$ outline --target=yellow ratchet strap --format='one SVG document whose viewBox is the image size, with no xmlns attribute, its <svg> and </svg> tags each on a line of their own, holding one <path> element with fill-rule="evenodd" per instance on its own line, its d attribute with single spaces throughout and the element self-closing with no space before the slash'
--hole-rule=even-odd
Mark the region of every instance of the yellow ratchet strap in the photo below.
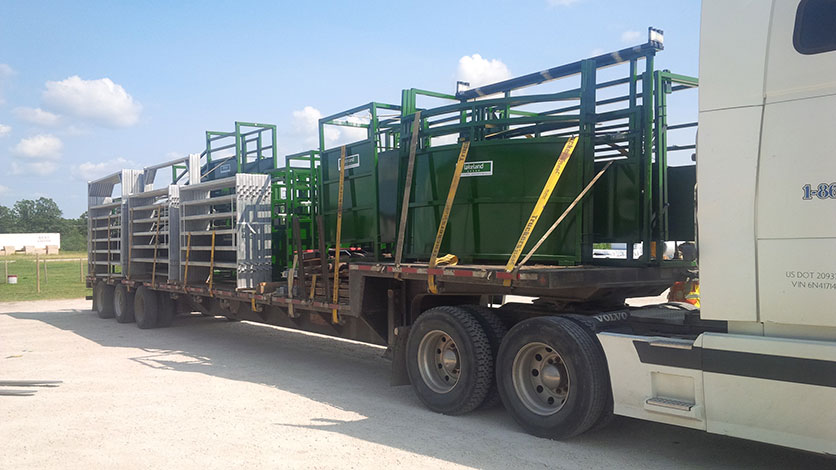
<svg viewBox="0 0 836 470">
<path fill-rule="evenodd" d="M 429 262 L 428 268 L 431 269 L 437 267 L 438 255 L 449 217 L 457 190 L 464 165 L 470 146 L 470 141 L 464 141 L 460 151 L 445 205 L 439 225 L 433 248 Z M 435 282 L 434 275 L 428 274 L 428 291 L 434 294 L 438 294 L 438 290 Z"/>
<path fill-rule="evenodd" d="M 334 274 L 333 297 L 333 304 L 337 306 L 339 297 L 339 268 L 341 236 L 341 230 L 343 206 L 344 194 L 344 187 L 346 164 L 346 148 L 344 144 L 341 148 L 341 152 L 339 168 L 340 169 L 338 191 L 337 217 L 336 228 Z M 338 308 L 332 308 L 332 323 L 339 323 Z"/>
<path fill-rule="evenodd" d="M 547 203 L 571 156 L 578 140 L 578 136 L 572 136 L 567 141 L 546 182 L 518 241 L 506 265 L 506 272 L 512 272 L 516 264 Z M 510 285 L 510 280 L 505 280 L 505 285 Z"/>
</svg>

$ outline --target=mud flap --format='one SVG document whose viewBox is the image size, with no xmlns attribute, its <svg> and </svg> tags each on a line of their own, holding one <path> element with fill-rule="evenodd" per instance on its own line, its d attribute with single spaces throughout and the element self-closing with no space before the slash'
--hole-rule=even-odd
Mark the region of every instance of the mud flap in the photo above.
<svg viewBox="0 0 836 470">
<path fill-rule="evenodd" d="M 392 347 L 392 359 L 390 381 L 391 386 L 409 385 L 410 382 L 407 371 L 407 343 L 410 327 L 401 326 L 394 329 L 394 341 Z"/>
</svg>

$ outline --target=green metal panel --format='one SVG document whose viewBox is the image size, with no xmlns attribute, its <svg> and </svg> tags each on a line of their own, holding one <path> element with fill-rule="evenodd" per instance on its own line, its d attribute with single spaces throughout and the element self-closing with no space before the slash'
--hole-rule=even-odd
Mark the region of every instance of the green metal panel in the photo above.
<svg viewBox="0 0 836 470">
<path fill-rule="evenodd" d="M 695 240 L 696 233 L 695 226 L 695 210 L 694 193 L 696 185 L 696 166 L 668 167 L 667 175 L 668 195 L 668 210 L 669 240 L 680 241 L 686 241 Z"/>
<path fill-rule="evenodd" d="M 400 197 L 399 198 L 400 184 L 401 156 L 398 149 L 378 153 L 378 162 L 379 214 L 380 238 L 381 243 L 395 243 L 397 235 L 397 221 Z"/>
<path fill-rule="evenodd" d="M 294 244 L 292 225 L 293 216 L 299 219 L 301 244 L 303 250 L 316 250 L 317 243 L 315 226 L 317 179 L 318 172 L 316 166 L 318 159 L 316 150 L 285 156 L 285 166 L 271 173 L 272 177 L 271 205 L 273 229 L 273 276 L 276 280 L 281 279 L 283 272 L 291 266 L 296 248 Z"/>
<path fill-rule="evenodd" d="M 376 180 L 376 167 L 377 153 L 374 144 L 371 139 L 346 145 L 346 157 L 357 156 L 346 164 L 342 228 L 342 243 L 347 246 L 357 246 L 378 243 L 378 219 Z M 340 148 L 332 148 L 321 153 L 321 205 L 324 218 L 324 228 L 327 240 L 333 241 L 335 237 L 336 210 L 338 198 L 339 164 L 341 152 Z"/>
<path fill-rule="evenodd" d="M 639 177 L 640 165 L 624 161 L 620 161 L 613 164 L 599 181 L 593 191 L 593 215 L 594 239 L 596 243 L 608 243 L 633 242 L 641 239 L 641 205 L 636 196 L 640 189 Z M 600 170 L 603 164 L 596 164 L 596 170 Z"/>
<path fill-rule="evenodd" d="M 465 262 L 503 262 L 507 260 L 529 217 L 532 209 L 566 141 L 561 138 L 504 140 L 472 143 L 441 247 L 441 254 L 452 253 Z M 432 249 L 440 217 L 452 176 L 460 145 L 432 148 L 416 155 L 415 175 L 407 225 L 406 258 L 427 259 Z M 538 225 L 532 234 L 529 248 L 544 234 L 551 221 L 556 220 L 580 191 L 584 158 L 581 150 L 577 149 L 569 161 L 541 217 L 544 223 Z M 580 227 L 576 212 L 549 238 L 532 261 L 554 264 L 574 264 L 580 261 Z M 488 162 L 479 165 L 473 162 Z"/>
</svg>

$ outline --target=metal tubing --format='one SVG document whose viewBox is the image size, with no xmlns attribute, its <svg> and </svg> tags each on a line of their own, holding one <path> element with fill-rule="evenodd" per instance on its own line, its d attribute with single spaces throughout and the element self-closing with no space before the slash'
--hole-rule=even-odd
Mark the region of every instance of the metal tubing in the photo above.
<svg viewBox="0 0 836 470">
<path fill-rule="evenodd" d="M 457 93 L 456 97 L 462 101 L 514 90 L 581 73 L 582 60 L 572 63 L 555 67 L 542 71 L 529 74 Z M 600 55 L 587 60 L 595 61 L 597 69 L 613 65 L 639 57 L 651 55 L 662 49 L 658 44 L 649 42 L 642 45 L 624 49 L 619 51 Z"/>
</svg>

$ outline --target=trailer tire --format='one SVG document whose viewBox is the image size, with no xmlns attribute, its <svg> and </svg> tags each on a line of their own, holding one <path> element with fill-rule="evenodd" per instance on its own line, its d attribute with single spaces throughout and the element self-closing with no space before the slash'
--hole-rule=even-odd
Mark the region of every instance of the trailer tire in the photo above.
<svg viewBox="0 0 836 470">
<path fill-rule="evenodd" d="M 171 325 L 176 314 L 176 305 L 175 301 L 168 292 L 160 291 L 158 294 L 158 312 L 156 325 L 159 327 L 167 327 Z"/>
<path fill-rule="evenodd" d="M 158 313 L 157 296 L 156 292 L 144 286 L 142 286 L 137 289 L 135 296 L 134 311 L 137 326 L 142 329 L 149 329 L 157 326 Z"/>
<path fill-rule="evenodd" d="M 129 292 L 125 285 L 120 284 L 115 287 L 113 294 L 113 302 L 114 316 L 119 323 L 130 323 L 134 321 L 134 294 Z"/>
<path fill-rule="evenodd" d="M 114 303 L 113 299 L 114 295 L 114 291 L 113 287 L 108 285 L 104 282 L 100 281 L 94 286 L 94 293 L 96 309 L 98 316 L 103 319 L 114 318 Z"/>
<path fill-rule="evenodd" d="M 432 411 L 450 415 L 460 415 L 470 412 L 483 403 L 491 384 L 493 376 L 493 363 L 489 341 L 482 327 L 473 315 L 461 308 L 445 306 L 430 309 L 421 314 L 411 328 L 407 344 L 407 371 L 414 390 L 421 401 Z"/>
<path fill-rule="evenodd" d="M 462 305 L 461 307 L 473 315 L 480 324 L 486 335 L 491 349 L 491 358 L 495 366 L 496 360 L 502 340 L 507 333 L 508 329 L 494 310 L 485 306 L 473 305 Z M 501 403 L 501 399 L 497 387 L 495 375 L 491 379 L 491 384 L 486 397 L 480 408 L 487 409 L 495 407 Z"/>
<path fill-rule="evenodd" d="M 605 413 L 611 392 L 605 356 L 593 333 L 568 319 L 557 317 L 539 317 L 522 321 L 509 331 L 500 349 L 497 365 L 497 380 L 502 402 L 515 420 L 528 432 L 540 437 L 555 439 L 567 439 L 585 432 L 598 422 Z"/>
</svg>

